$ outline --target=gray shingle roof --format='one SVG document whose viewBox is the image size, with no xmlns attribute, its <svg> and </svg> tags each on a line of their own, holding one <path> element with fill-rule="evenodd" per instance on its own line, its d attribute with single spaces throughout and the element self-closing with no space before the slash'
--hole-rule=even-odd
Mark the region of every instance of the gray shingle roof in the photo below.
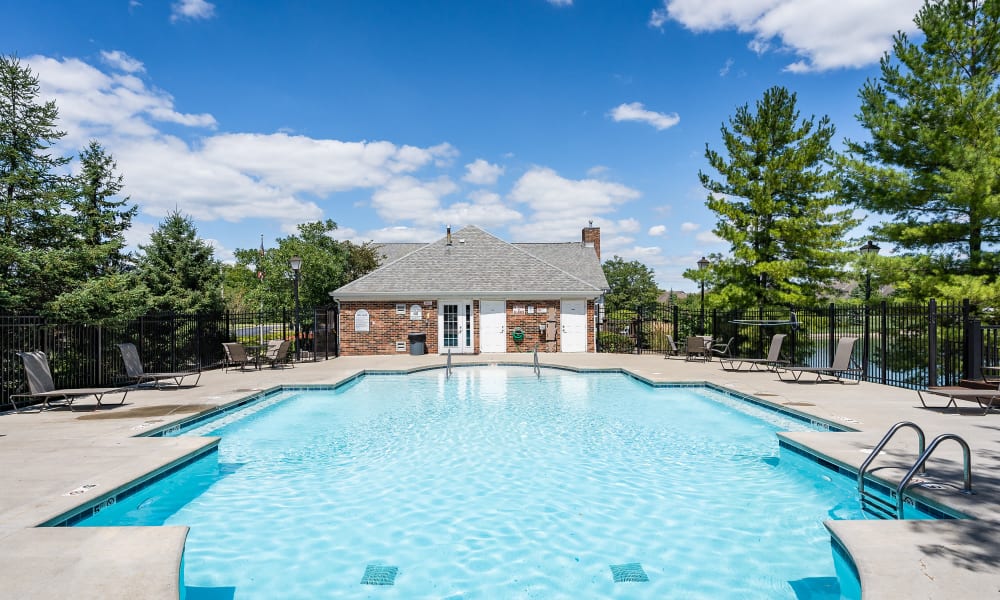
<svg viewBox="0 0 1000 600">
<path fill-rule="evenodd" d="M 511 298 L 598 297 L 607 285 L 603 275 L 596 281 L 579 276 L 601 269 L 593 249 L 571 244 L 552 244 L 567 248 L 551 249 L 547 256 L 559 264 L 555 264 L 538 255 L 547 252 L 536 248 L 545 244 L 530 244 L 537 253 L 533 253 L 517 245 L 507 243 L 475 226 L 468 226 L 452 234 L 452 246 L 447 245 L 446 237 L 412 251 L 368 274 L 332 292 L 330 296 L 339 299 L 385 298 L 389 297 L 490 296 Z M 590 266 L 571 266 L 574 258 L 595 263 Z"/>
</svg>

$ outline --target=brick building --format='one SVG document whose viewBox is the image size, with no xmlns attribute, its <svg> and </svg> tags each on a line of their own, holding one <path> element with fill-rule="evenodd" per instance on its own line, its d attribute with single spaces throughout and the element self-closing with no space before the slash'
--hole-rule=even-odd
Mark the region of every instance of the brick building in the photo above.
<svg viewBox="0 0 1000 600">
<path fill-rule="evenodd" d="M 508 243 L 477 227 L 468 226 L 429 244 L 387 244 L 380 247 L 385 259 L 377 270 L 329 293 L 340 307 L 338 324 L 340 352 L 344 356 L 410 352 L 410 339 L 419 342 L 423 333 L 427 353 L 495 353 L 528 351 L 565 352 L 595 352 L 595 309 L 608 287 L 600 262 L 600 228 L 584 227 L 581 242 L 563 243 Z"/>
</svg>

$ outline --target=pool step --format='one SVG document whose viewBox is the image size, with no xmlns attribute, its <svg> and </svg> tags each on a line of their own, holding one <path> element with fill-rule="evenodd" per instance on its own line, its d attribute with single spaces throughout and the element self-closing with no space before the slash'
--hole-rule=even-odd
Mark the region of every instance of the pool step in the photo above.
<svg viewBox="0 0 1000 600">
<path fill-rule="evenodd" d="M 866 490 L 861 494 L 861 508 L 866 512 L 881 519 L 888 520 L 893 520 L 897 519 L 895 503 L 874 494 Z"/>
</svg>

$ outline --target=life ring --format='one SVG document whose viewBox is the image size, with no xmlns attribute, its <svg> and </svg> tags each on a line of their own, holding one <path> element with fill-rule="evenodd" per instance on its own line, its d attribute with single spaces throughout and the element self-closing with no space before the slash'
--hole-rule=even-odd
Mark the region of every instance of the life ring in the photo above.
<svg viewBox="0 0 1000 600">
<path fill-rule="evenodd" d="M 523 341 L 524 337 L 524 330 L 519 327 L 512 329 L 512 339 L 516 342 Z"/>
</svg>

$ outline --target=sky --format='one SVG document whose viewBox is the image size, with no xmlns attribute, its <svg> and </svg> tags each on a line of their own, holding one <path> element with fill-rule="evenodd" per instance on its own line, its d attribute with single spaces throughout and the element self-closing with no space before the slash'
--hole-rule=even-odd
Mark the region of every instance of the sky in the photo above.
<svg viewBox="0 0 1000 600">
<path fill-rule="evenodd" d="M 858 92 L 866 80 L 879 78 L 879 62 L 899 30 L 911 34 L 922 0 L 288 0 L 0 0 L 5 22 L 0 54 L 14 55 L 40 78 L 40 96 L 56 101 L 64 137 L 53 151 L 69 157 L 95 138 L 112 154 L 125 181 L 124 193 L 140 210 L 126 239 L 136 249 L 174 209 L 192 218 L 200 236 L 215 247 L 217 258 L 231 263 L 236 248 L 274 247 L 277 238 L 294 234 L 299 223 L 331 219 L 339 225 L 334 237 L 360 242 L 431 242 L 443 236 L 446 226 L 476 225 L 510 242 L 577 242 L 589 221 L 601 228 L 602 259 L 638 260 L 651 268 L 661 289 L 696 290 L 698 284 L 680 276 L 703 256 L 730 250 L 713 232 L 716 216 L 706 208 L 698 171 L 717 177 L 704 158 L 706 146 L 723 152 L 720 129 L 743 104 L 753 106 L 768 88 L 780 84 L 796 94 L 801 118 L 829 116 L 836 128 L 835 147 L 868 137 L 857 124 Z M 854 234 L 862 238 L 871 218 Z"/>
</svg>

